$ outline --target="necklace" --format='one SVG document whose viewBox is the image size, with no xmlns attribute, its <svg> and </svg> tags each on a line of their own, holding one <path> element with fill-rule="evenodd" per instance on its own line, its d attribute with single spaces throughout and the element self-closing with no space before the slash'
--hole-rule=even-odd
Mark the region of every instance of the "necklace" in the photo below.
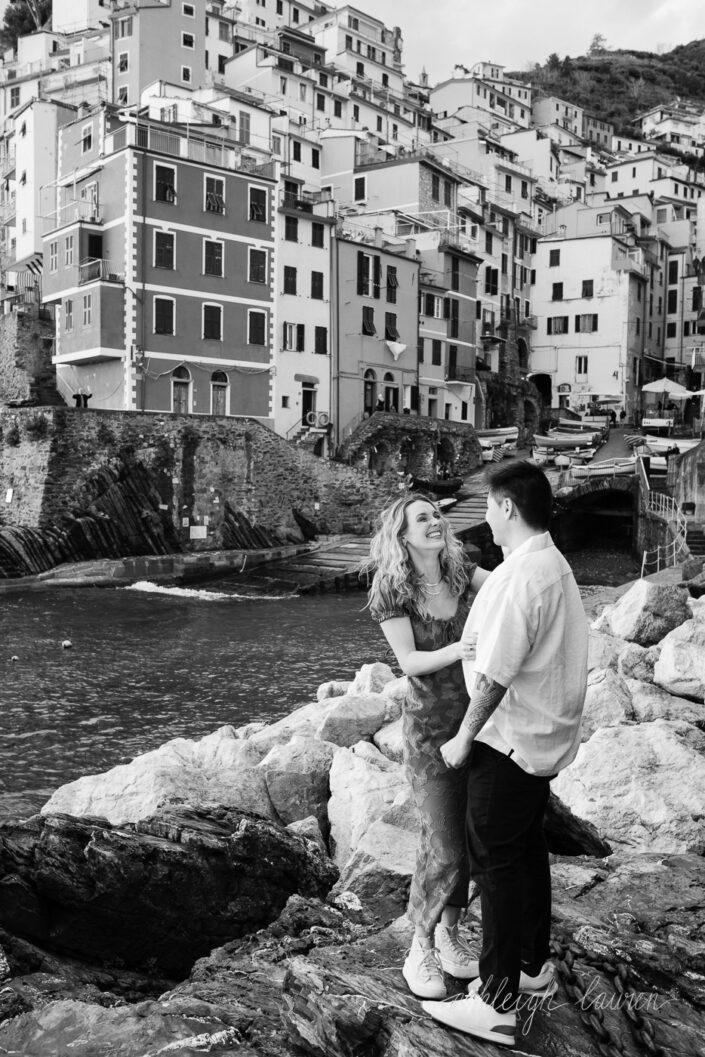
<svg viewBox="0 0 705 1057">
<path fill-rule="evenodd" d="M 422 591 L 429 597 L 435 597 L 441 594 L 443 589 L 443 580 L 441 580 L 436 583 L 428 585 L 424 583 L 421 584 Z M 436 588 L 436 590 L 432 590 L 432 588 Z"/>
</svg>

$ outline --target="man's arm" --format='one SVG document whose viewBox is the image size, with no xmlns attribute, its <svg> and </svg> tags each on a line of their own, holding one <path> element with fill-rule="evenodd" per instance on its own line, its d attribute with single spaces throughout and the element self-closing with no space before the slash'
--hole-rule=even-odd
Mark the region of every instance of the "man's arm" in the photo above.
<svg viewBox="0 0 705 1057">
<path fill-rule="evenodd" d="M 441 747 L 441 754 L 446 765 L 451 768 L 457 768 L 463 765 L 469 754 L 472 743 L 477 735 L 498 706 L 508 689 L 480 672 L 476 676 L 474 688 L 472 692 L 470 703 L 457 734 Z"/>
</svg>

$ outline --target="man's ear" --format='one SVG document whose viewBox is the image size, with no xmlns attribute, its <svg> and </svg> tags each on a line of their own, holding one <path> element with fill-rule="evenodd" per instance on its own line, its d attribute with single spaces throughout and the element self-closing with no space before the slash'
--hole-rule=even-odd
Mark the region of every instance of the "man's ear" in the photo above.
<svg viewBox="0 0 705 1057">
<path fill-rule="evenodd" d="M 512 499 L 505 496 L 502 502 L 502 509 L 505 519 L 510 520 L 514 515 L 514 503 Z"/>
</svg>

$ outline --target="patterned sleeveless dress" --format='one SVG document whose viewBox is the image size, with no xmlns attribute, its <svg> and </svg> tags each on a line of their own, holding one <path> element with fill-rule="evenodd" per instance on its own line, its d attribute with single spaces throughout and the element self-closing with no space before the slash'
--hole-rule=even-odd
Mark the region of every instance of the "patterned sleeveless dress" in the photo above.
<svg viewBox="0 0 705 1057">
<path fill-rule="evenodd" d="M 415 869 L 411 884 L 408 911 L 410 920 L 431 935 L 445 906 L 465 907 L 467 903 L 469 876 L 465 828 L 467 788 L 467 765 L 457 770 L 447 769 L 440 754 L 440 747 L 456 734 L 469 704 L 461 661 L 438 671 L 421 676 L 408 676 L 409 690 L 403 710 L 404 763 L 420 819 L 420 836 Z M 372 613 L 378 623 L 393 617 L 408 616 L 411 622 L 416 649 L 420 651 L 435 651 L 459 640 L 470 608 L 472 591 L 469 586 L 459 599 L 455 615 L 448 619 L 422 618 L 410 608 L 392 606 Z"/>
</svg>

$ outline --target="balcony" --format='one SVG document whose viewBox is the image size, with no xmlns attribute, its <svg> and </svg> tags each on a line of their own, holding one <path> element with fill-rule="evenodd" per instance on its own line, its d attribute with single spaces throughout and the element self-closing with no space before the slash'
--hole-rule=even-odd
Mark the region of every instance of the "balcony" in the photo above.
<svg viewBox="0 0 705 1057">
<path fill-rule="evenodd" d="M 628 249 L 622 246 L 616 246 L 613 251 L 612 260 L 612 266 L 615 271 L 628 271 L 646 277 L 646 268 L 643 251 L 640 249 L 632 248 Z"/>
<path fill-rule="evenodd" d="M 463 384 L 470 384 L 475 382 L 476 377 L 474 369 L 468 366 L 453 364 L 448 364 L 445 376 L 446 382 L 455 382 Z"/>
<path fill-rule="evenodd" d="M 312 193 L 302 192 L 300 196 L 282 190 L 279 197 L 279 208 L 285 211 L 306 214 L 321 217 L 332 217 L 335 204 L 332 198 L 328 195 L 324 196 L 321 192 Z"/>
<path fill-rule="evenodd" d="M 83 261 L 79 264 L 79 284 L 83 284 L 99 280 L 121 283 L 125 283 L 125 273 L 118 270 L 114 264 L 108 260 L 90 258 Z"/>
<path fill-rule="evenodd" d="M 56 210 L 42 217 L 46 224 L 46 232 L 74 223 L 81 222 L 100 224 L 102 220 L 97 203 L 86 199 L 79 199 L 66 202 Z"/>
<path fill-rule="evenodd" d="M 0 178 L 5 179 L 9 177 L 15 170 L 16 154 L 14 146 L 0 152 Z"/>
<path fill-rule="evenodd" d="M 10 193 L 0 204 L 0 224 L 9 224 L 13 223 L 16 216 L 16 197 L 15 193 Z"/>
<path fill-rule="evenodd" d="M 275 178 L 275 163 L 267 158 L 259 156 L 258 149 L 245 142 L 223 139 L 205 139 L 169 131 L 147 124 L 125 124 L 105 138 L 105 151 L 106 155 L 134 146 L 173 157 L 188 159 L 231 170 L 245 172 L 258 178 Z M 246 149 L 253 153 L 245 153 Z"/>
</svg>

